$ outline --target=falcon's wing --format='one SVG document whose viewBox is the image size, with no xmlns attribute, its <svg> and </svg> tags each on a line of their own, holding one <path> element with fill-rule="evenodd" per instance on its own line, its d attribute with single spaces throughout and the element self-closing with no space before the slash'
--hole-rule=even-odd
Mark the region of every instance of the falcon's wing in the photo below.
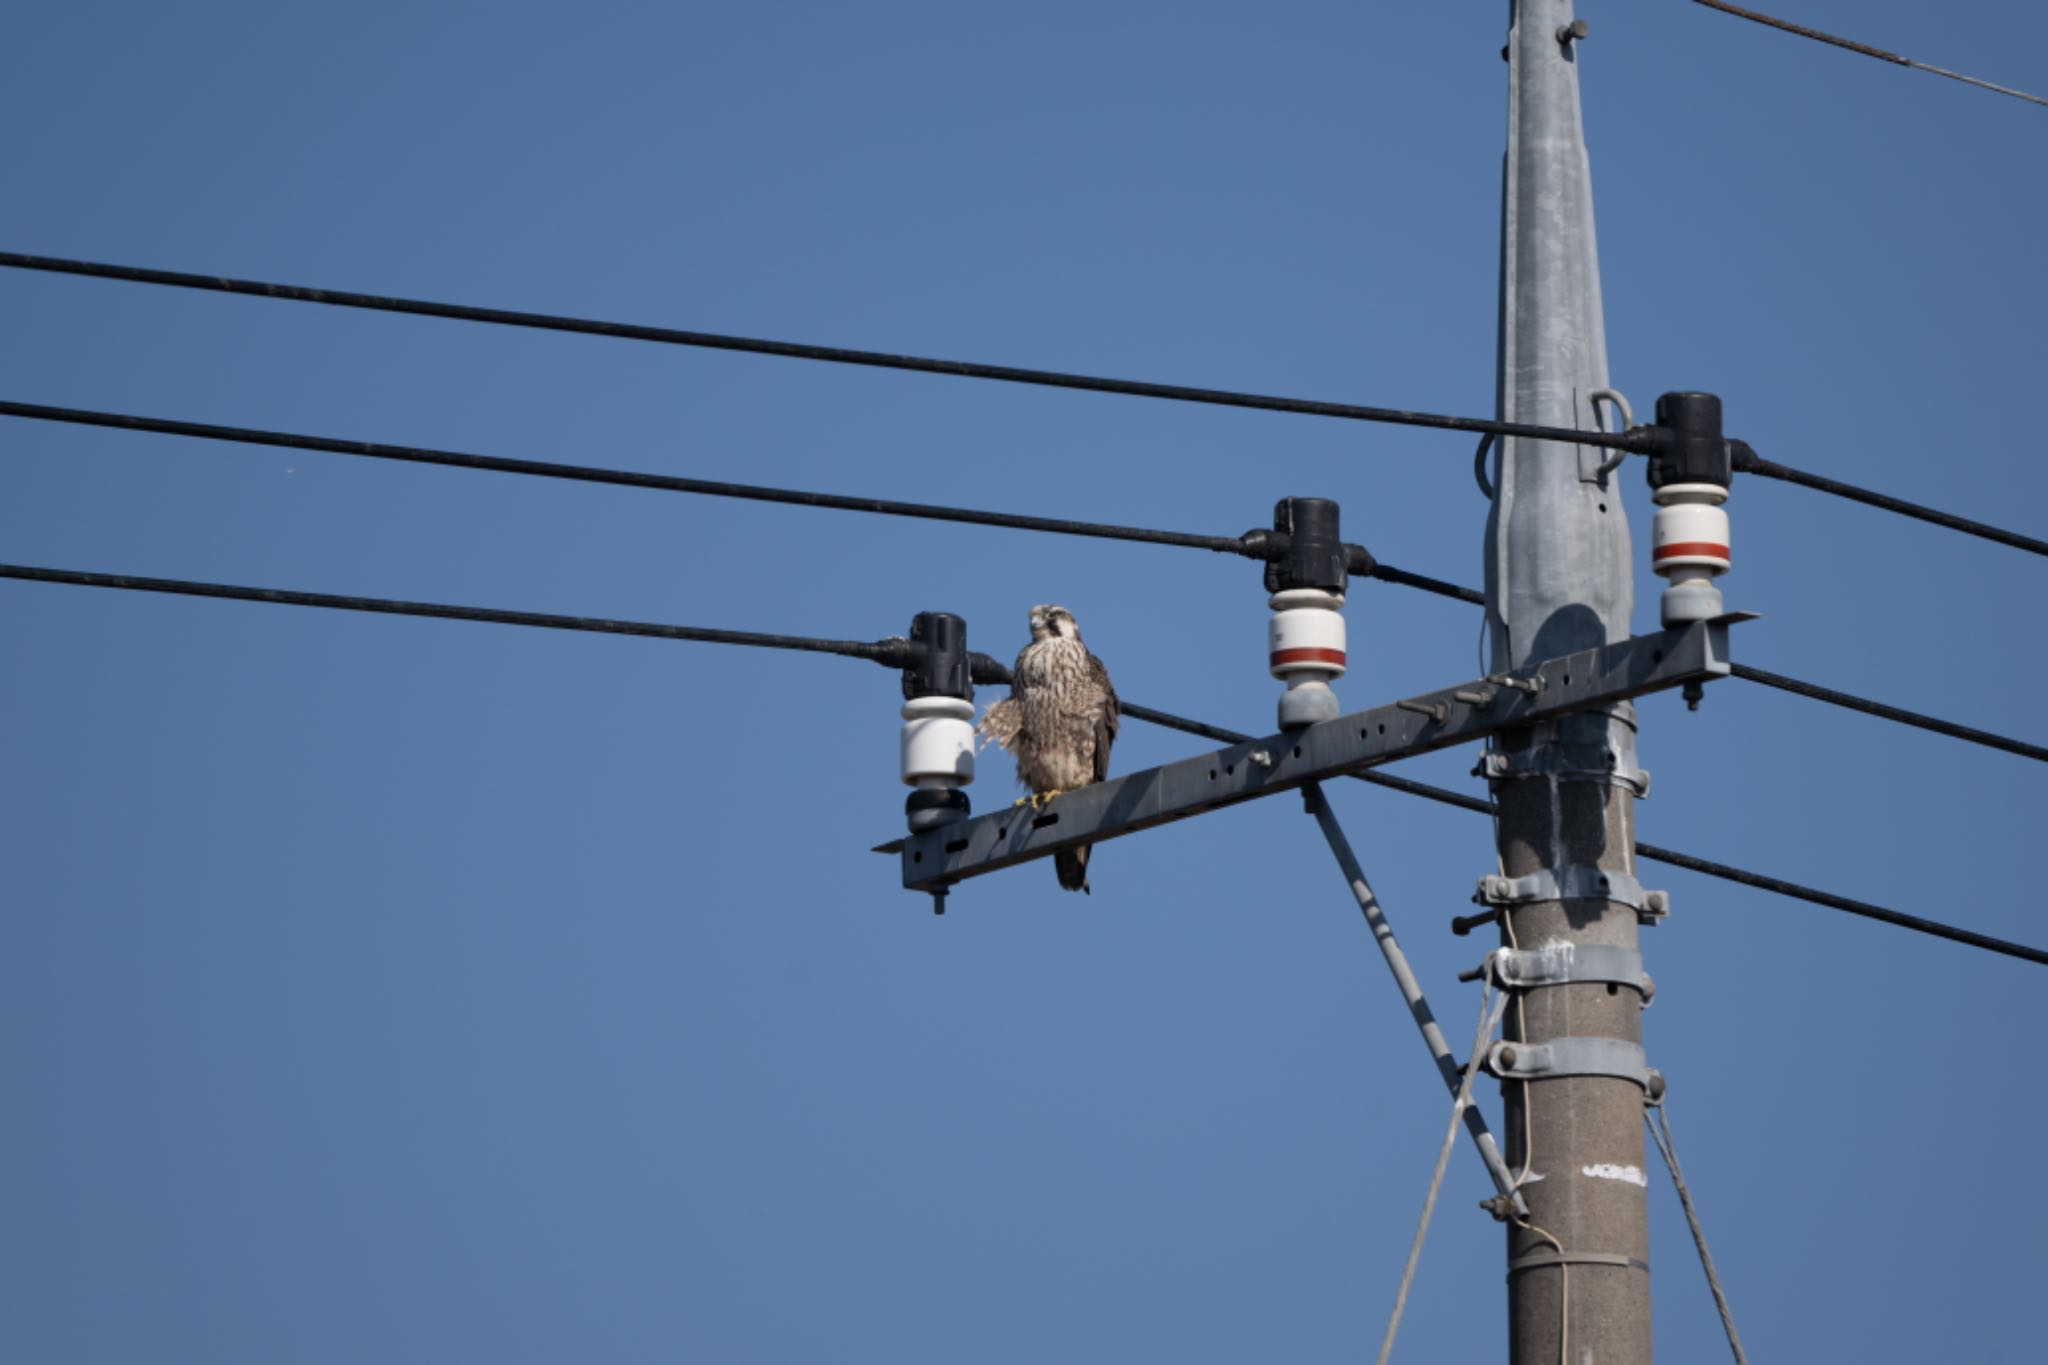
<svg viewBox="0 0 2048 1365">
<path fill-rule="evenodd" d="M 1100 659 L 1091 653 L 1088 657 L 1089 681 L 1099 692 L 1101 699 L 1095 725 L 1093 755 L 1093 772 L 1095 781 L 1100 782 L 1107 778 L 1110 750 L 1119 728 L 1120 711 L 1118 699 L 1106 669 Z"/>
</svg>

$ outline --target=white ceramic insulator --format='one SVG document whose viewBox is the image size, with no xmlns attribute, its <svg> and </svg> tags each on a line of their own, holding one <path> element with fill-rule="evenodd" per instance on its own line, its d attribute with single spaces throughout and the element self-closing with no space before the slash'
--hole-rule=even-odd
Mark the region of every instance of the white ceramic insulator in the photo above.
<svg viewBox="0 0 2048 1365">
<path fill-rule="evenodd" d="M 974 706 L 968 701 L 938 695 L 907 700 L 900 711 L 905 722 L 901 739 L 902 779 L 906 785 L 922 788 L 951 789 L 971 783 L 974 771 Z"/>
<path fill-rule="evenodd" d="M 1693 579 L 1710 578 L 1730 570 L 1730 522 L 1723 506 L 1728 490 L 1713 484 L 1673 484 L 1657 490 L 1652 496 L 1659 505 L 1653 519 L 1652 572 L 1671 578 Z"/>
<path fill-rule="evenodd" d="M 1328 681 L 1344 675 L 1346 665 L 1346 627 L 1341 611 L 1344 596 L 1316 589 L 1293 589 L 1273 594 L 1269 600 L 1274 613 L 1269 622 L 1269 670 L 1273 676 L 1291 684 L 1314 680 Z"/>
</svg>

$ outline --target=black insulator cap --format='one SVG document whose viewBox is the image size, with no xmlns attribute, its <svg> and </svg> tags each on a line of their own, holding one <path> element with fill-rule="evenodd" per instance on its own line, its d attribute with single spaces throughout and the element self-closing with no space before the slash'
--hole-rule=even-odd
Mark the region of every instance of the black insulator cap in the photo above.
<svg viewBox="0 0 2048 1365">
<path fill-rule="evenodd" d="M 966 792 L 956 789 L 917 789 L 906 797 L 905 810 L 908 827 L 914 833 L 920 833 L 967 819 L 971 813 L 970 800 Z"/>
<path fill-rule="evenodd" d="M 1648 460 L 1647 478 L 1652 489 L 1678 483 L 1707 483 L 1728 487 L 1732 477 L 1729 445 L 1722 433 L 1722 403 L 1716 395 L 1700 392 L 1679 392 L 1660 394 L 1655 407 L 1655 424 L 1662 432 L 1661 449 Z"/>
<path fill-rule="evenodd" d="M 1284 498 L 1275 506 L 1273 544 L 1263 580 L 1269 594 L 1292 589 L 1318 589 L 1341 594 L 1346 587 L 1350 550 L 1341 539 L 1339 503 L 1319 498 Z"/>
<path fill-rule="evenodd" d="M 903 671 L 903 691 L 906 699 L 927 696 L 946 696 L 966 700 L 973 699 L 969 653 L 966 646 L 966 624 L 962 618 L 948 613 L 927 612 L 918 614 L 913 620 L 909 636 L 914 661 Z"/>
</svg>

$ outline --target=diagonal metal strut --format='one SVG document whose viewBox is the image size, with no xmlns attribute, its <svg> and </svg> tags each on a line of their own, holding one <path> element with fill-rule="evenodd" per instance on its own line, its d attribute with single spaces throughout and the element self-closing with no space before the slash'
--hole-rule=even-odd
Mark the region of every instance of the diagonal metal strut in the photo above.
<svg viewBox="0 0 2048 1365">
<path fill-rule="evenodd" d="M 1646 694 L 1728 675 L 1727 630 L 1737 617 L 1724 617 L 1544 661 L 1510 679 L 1499 675 L 1106 781 L 1059 796 L 1040 809 L 1010 808 L 911 836 L 888 848 L 900 852 L 905 887 L 927 891 L 1084 844 L 1096 843 L 1344 774 L 1613 704 Z"/>
<path fill-rule="evenodd" d="M 1463 1070 L 1445 1037 L 1336 816 L 1319 787 L 1309 786 L 1304 796 L 1383 955 L 1441 1077 L 1455 1101 L 1464 1092 Z M 1460 1116 L 1495 1186 L 1502 1211 L 1526 1218 L 1529 1212 L 1477 1103 L 1464 1107 Z"/>
</svg>

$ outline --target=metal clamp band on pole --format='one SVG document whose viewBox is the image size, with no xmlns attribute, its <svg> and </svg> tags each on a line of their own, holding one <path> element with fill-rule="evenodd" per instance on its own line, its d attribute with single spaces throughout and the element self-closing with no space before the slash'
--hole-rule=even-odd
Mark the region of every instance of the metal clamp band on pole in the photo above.
<svg viewBox="0 0 2048 1365">
<path fill-rule="evenodd" d="M 1485 1064 L 1488 1072 L 1502 1079 L 1537 1081 L 1583 1076 L 1602 1076 L 1628 1080 L 1642 1087 L 1647 1095 L 1662 1086 L 1653 1086 L 1653 1072 L 1647 1065 L 1642 1045 L 1612 1037 L 1558 1037 L 1542 1043 L 1499 1041 L 1490 1049 Z"/>
<path fill-rule="evenodd" d="M 1476 903 L 1499 906 L 1581 899 L 1602 899 L 1622 904 L 1642 914 L 1661 915 L 1668 909 L 1668 898 L 1658 892 L 1646 891 L 1632 873 L 1590 864 L 1573 864 L 1559 869 L 1541 868 L 1519 879 L 1493 873 L 1480 878 L 1473 898 Z"/>
<path fill-rule="evenodd" d="M 1624 768 L 1622 755 L 1611 744 L 1555 743 L 1516 752 L 1489 750 L 1481 755 L 1473 774 L 1493 782 L 1552 777 L 1566 781 L 1592 781 L 1618 784 L 1630 788 L 1639 799 L 1648 798 L 1651 780 L 1650 772 L 1632 764 Z"/>
<path fill-rule="evenodd" d="M 1582 1264 L 1619 1267 L 1649 1273 L 1650 1265 L 1637 1258 L 1615 1253 L 1581 1252 L 1562 1254 L 1552 1251 L 1529 1254 L 1511 1261 L 1507 1272 L 1510 1276 L 1524 1270 Z"/>
<path fill-rule="evenodd" d="M 1638 991 L 1647 1005 L 1655 988 L 1644 968 L 1640 951 L 1615 945 L 1560 941 L 1531 949 L 1499 948 L 1489 955 L 1488 968 L 1495 983 L 1511 989 L 1523 990 L 1579 983 L 1626 985 Z"/>
</svg>

